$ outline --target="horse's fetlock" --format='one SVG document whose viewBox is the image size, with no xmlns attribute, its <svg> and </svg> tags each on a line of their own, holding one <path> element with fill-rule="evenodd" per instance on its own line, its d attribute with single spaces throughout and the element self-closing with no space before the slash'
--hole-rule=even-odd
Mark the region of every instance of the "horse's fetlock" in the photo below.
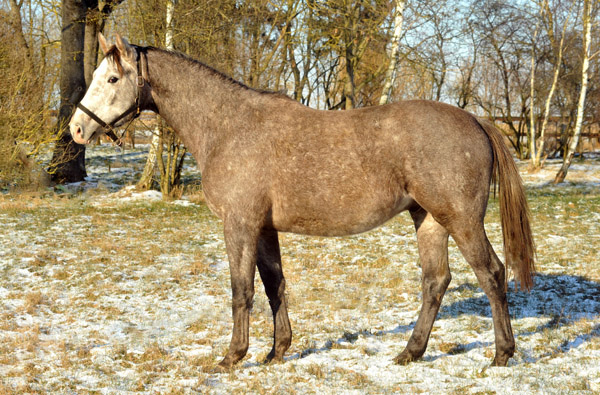
<svg viewBox="0 0 600 395">
<path fill-rule="evenodd" d="M 497 349 L 497 353 L 499 354 L 508 355 L 506 356 L 511 357 L 514 355 L 515 351 L 515 344 L 514 340 L 512 341 L 509 340 L 506 344 L 498 344 Z"/>
<path fill-rule="evenodd" d="M 230 347 L 230 349 L 223 361 L 223 362 L 227 361 L 232 365 L 238 362 L 246 356 L 248 348 L 248 346 L 247 345 L 242 347 L 234 349 L 233 351 Z"/>
</svg>

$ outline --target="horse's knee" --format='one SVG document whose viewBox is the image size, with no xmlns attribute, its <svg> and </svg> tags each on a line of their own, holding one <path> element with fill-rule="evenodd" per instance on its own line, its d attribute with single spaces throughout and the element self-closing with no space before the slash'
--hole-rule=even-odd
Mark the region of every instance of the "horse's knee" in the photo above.
<svg viewBox="0 0 600 395">
<path fill-rule="evenodd" d="M 253 292 L 241 292 L 240 294 L 232 297 L 232 306 L 234 311 L 239 309 L 250 310 L 253 305 Z"/>
</svg>

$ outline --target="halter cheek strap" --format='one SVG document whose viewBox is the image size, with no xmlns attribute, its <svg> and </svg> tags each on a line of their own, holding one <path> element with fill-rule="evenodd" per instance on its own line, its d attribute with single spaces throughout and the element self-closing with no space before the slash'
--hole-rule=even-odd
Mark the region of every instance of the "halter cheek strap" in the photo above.
<svg viewBox="0 0 600 395">
<path fill-rule="evenodd" d="M 143 77 L 142 64 L 142 58 L 143 51 L 136 47 L 137 61 L 136 99 L 134 103 L 129 108 L 110 123 L 104 121 L 89 109 L 79 102 L 76 106 L 78 108 L 101 126 L 104 130 L 107 136 L 111 138 L 119 147 L 123 144 L 121 140 L 117 135 L 113 127 L 121 120 L 131 114 L 135 113 L 133 117 L 130 121 L 125 130 L 129 127 L 132 121 L 138 117 L 141 111 L 140 102 L 141 90 L 144 86 L 146 82 L 145 78 Z"/>
</svg>

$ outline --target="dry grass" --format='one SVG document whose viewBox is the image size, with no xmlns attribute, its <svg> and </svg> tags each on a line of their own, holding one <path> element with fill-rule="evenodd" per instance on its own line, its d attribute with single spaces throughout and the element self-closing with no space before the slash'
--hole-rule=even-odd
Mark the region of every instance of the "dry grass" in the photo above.
<svg viewBox="0 0 600 395">
<path fill-rule="evenodd" d="M 377 231 L 349 238 L 310 238 L 287 234 L 280 235 L 294 339 L 285 364 L 261 364 L 271 347 L 273 329 L 269 304 L 257 275 L 255 302 L 251 317 L 249 356 L 232 372 L 220 375 L 211 372 L 228 347 L 231 328 L 231 293 L 221 224 L 207 211 L 199 187 L 191 195 L 194 206 L 180 206 L 173 203 L 134 201 L 119 204 L 107 199 L 102 187 L 85 194 L 39 194 L 27 199 L 0 194 L 0 218 L 5 230 L 0 237 L 0 393 L 80 393 L 134 391 L 146 393 L 315 393 L 359 392 L 378 393 L 403 392 L 486 392 L 486 388 L 519 389 L 510 383 L 522 383 L 528 391 L 571 392 L 598 388 L 599 382 L 581 376 L 581 371 L 600 364 L 600 318 L 597 312 L 585 311 L 585 302 L 599 307 L 600 277 L 598 263 L 600 193 L 575 186 L 558 190 L 548 187 L 530 190 L 534 228 L 538 249 L 538 268 L 542 274 L 532 295 L 509 294 L 518 349 L 512 366 L 504 370 L 482 370 L 494 356 L 493 331 L 488 305 L 474 276 L 452 242 L 450 252 L 453 279 L 436 322 L 424 360 L 402 368 L 389 363 L 407 341 L 420 307 L 420 271 L 412 221 L 404 213 Z M 502 251 L 496 201 L 491 201 L 487 224 L 489 236 L 500 255 Z M 553 379 L 540 386 L 530 379 L 532 367 Z"/>
</svg>

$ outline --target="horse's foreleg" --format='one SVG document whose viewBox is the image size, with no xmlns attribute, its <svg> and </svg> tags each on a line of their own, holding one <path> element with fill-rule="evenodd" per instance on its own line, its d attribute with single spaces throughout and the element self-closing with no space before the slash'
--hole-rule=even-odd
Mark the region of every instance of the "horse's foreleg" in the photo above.
<svg viewBox="0 0 600 395">
<path fill-rule="evenodd" d="M 474 271 L 481 287 L 488 297 L 491 307 L 494 326 L 496 353 L 492 366 L 506 366 L 509 358 L 513 356 L 515 348 L 515 343 L 512 331 L 505 289 L 505 268 L 495 253 L 485 234 L 483 224 L 476 225 L 460 226 L 458 231 L 453 231 L 452 235 L 463 255 Z"/>
<path fill-rule="evenodd" d="M 422 209 L 410 212 L 416 227 L 419 253 L 422 269 L 422 292 L 423 298 L 422 307 L 415 327 L 406 347 L 394 360 L 397 364 L 406 364 L 421 357 L 425 352 L 432 327 L 444 294 L 451 279 L 448 263 L 448 231 L 441 225 L 428 213 Z"/>
<path fill-rule="evenodd" d="M 249 312 L 252 305 L 254 293 L 254 278 L 255 274 L 259 229 L 246 225 L 234 220 L 226 220 L 224 224 L 225 230 L 225 239 L 230 270 L 232 294 L 233 331 L 229 349 L 225 357 L 219 364 L 218 370 L 227 370 L 246 355 L 249 344 Z"/>
<path fill-rule="evenodd" d="M 285 280 L 283 275 L 277 230 L 266 230 L 261 233 L 259 241 L 258 250 L 257 264 L 262 281 L 272 310 L 274 323 L 274 339 L 273 348 L 266 358 L 266 362 L 273 360 L 279 361 L 283 359 L 284 354 L 291 344 L 292 335 L 291 328 L 288 317 L 285 293 Z"/>
</svg>

